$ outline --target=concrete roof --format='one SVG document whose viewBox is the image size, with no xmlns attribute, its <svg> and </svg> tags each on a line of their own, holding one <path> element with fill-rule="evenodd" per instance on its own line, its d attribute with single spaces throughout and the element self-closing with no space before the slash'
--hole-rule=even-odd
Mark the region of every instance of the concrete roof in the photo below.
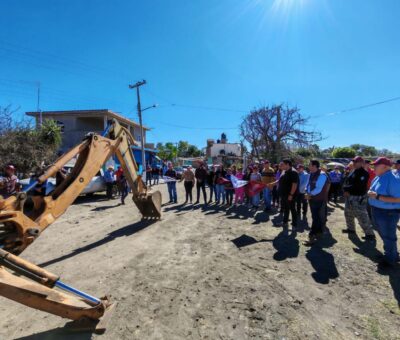
<svg viewBox="0 0 400 340">
<path fill-rule="evenodd" d="M 76 110 L 54 111 L 42 111 L 41 113 L 43 117 L 50 116 L 66 116 L 91 117 L 102 117 L 106 116 L 114 118 L 123 123 L 139 127 L 140 125 L 134 121 L 124 117 L 119 114 L 112 111 L 108 109 L 100 109 L 96 110 Z M 33 111 L 35 112 L 26 112 L 26 115 L 38 118 L 41 112 Z M 144 130 L 151 130 L 149 127 L 143 126 Z"/>
</svg>

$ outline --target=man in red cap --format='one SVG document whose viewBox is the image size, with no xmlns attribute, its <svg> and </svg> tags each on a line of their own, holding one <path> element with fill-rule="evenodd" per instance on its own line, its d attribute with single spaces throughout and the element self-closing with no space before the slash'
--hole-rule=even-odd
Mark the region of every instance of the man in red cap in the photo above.
<svg viewBox="0 0 400 340">
<path fill-rule="evenodd" d="M 369 203 L 371 207 L 374 223 L 384 244 L 384 259 L 378 264 L 381 269 L 393 266 L 399 261 L 399 254 L 397 248 L 397 239 L 396 230 L 400 217 L 400 174 L 396 171 L 391 169 L 392 163 L 388 158 L 380 157 L 373 163 L 375 167 L 376 177 L 373 181 L 370 189 L 368 193 L 369 197 Z"/>
<path fill-rule="evenodd" d="M 357 219 L 365 234 L 364 238 L 365 240 L 374 241 L 375 237 L 371 222 L 367 212 L 367 198 L 369 174 L 367 170 L 364 169 L 364 158 L 358 156 L 353 159 L 354 168 L 346 178 L 343 187 L 345 202 L 345 219 L 347 228 L 343 230 L 343 233 L 354 234 L 356 233 L 355 219 Z"/>
<path fill-rule="evenodd" d="M 10 164 L 5 167 L 5 172 L 6 176 L 2 179 L 0 181 L 0 196 L 1 196 L 6 199 L 7 198 L 16 193 L 18 189 L 18 179 L 16 175 L 15 174 L 15 170 L 16 170 L 14 166 Z"/>
</svg>

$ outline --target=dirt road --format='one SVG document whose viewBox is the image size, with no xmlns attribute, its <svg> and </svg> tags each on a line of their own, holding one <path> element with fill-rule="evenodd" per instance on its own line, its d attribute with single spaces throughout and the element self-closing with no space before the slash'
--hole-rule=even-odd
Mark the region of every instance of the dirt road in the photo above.
<svg viewBox="0 0 400 340">
<path fill-rule="evenodd" d="M 395 271 L 377 273 L 376 262 L 383 245 L 378 240 L 377 249 L 357 237 L 350 239 L 341 233 L 344 223 L 342 207 L 331 210 L 328 226 L 331 232 L 320 245 L 309 249 L 302 244 L 307 234 L 305 221 L 302 230 L 296 233 L 274 227 L 272 221 L 278 217 L 259 211 L 255 216 L 243 207 L 230 210 L 199 206 L 165 205 L 162 221 L 152 224 L 142 222 L 135 206 L 130 202 L 125 206 L 118 206 L 118 200 L 107 201 L 82 198 L 74 205 L 29 248 L 23 253 L 23 257 L 61 275 L 63 281 L 94 295 L 110 294 L 118 304 L 106 333 L 101 336 L 89 334 L 68 335 L 63 328 L 67 320 L 30 309 L 1 297 L 0 339 L 88 339 L 92 338 L 117 339 L 351 339 L 398 339 L 400 327 L 400 273 Z M 179 200 L 182 201 L 182 185 L 179 184 Z M 160 185 L 165 201 L 166 197 L 165 185 Z"/>
</svg>

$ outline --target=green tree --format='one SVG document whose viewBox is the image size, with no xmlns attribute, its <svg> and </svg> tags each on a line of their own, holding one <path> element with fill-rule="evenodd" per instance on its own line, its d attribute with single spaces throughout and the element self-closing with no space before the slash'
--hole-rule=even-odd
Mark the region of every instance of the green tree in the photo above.
<svg viewBox="0 0 400 340">
<path fill-rule="evenodd" d="M 198 149 L 197 146 L 193 145 L 189 145 L 187 153 L 188 157 L 197 157 L 201 156 L 201 150 Z"/>
<path fill-rule="evenodd" d="M 356 154 L 364 156 L 376 156 L 378 155 L 378 151 L 374 146 L 370 146 L 361 144 L 353 144 L 349 146 L 356 151 Z"/>
<path fill-rule="evenodd" d="M 186 141 L 180 141 L 179 140 L 177 149 L 178 153 L 178 157 L 187 157 L 189 147 L 189 143 Z"/>
<path fill-rule="evenodd" d="M 161 159 L 165 160 L 169 160 L 171 161 L 176 159 L 178 153 L 178 149 L 175 145 L 175 144 L 171 142 L 168 142 L 164 144 L 160 143 L 157 143 L 156 147 L 159 152 L 158 155 Z"/>
<path fill-rule="evenodd" d="M 312 150 L 305 148 L 299 148 L 295 153 L 300 156 L 304 158 L 308 158 L 312 156 L 313 156 L 313 154 Z"/>
<path fill-rule="evenodd" d="M 333 150 L 332 155 L 335 158 L 352 158 L 356 156 L 356 152 L 353 148 L 349 147 L 338 147 Z"/>
<path fill-rule="evenodd" d="M 0 126 L 3 126 L 0 130 L 0 168 L 8 164 L 12 164 L 17 167 L 18 172 L 26 175 L 36 167 L 51 163 L 55 160 L 61 141 L 61 132 L 55 121 L 45 121 L 41 128 L 36 129 L 31 127 L 29 123 L 25 122 L 17 122 L 10 119 L 10 107 L 0 108 Z"/>
</svg>

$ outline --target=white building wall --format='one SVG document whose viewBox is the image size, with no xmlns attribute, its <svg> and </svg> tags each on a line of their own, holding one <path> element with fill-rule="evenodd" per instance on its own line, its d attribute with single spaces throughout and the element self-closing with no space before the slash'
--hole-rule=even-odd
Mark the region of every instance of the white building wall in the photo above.
<svg viewBox="0 0 400 340">
<path fill-rule="evenodd" d="M 210 156 L 212 157 L 216 157 L 221 155 L 221 150 L 225 150 L 225 155 L 232 154 L 236 156 L 241 156 L 241 145 L 237 143 L 229 143 L 221 144 L 223 143 L 219 143 L 217 144 L 213 144 L 210 149 Z"/>
</svg>

